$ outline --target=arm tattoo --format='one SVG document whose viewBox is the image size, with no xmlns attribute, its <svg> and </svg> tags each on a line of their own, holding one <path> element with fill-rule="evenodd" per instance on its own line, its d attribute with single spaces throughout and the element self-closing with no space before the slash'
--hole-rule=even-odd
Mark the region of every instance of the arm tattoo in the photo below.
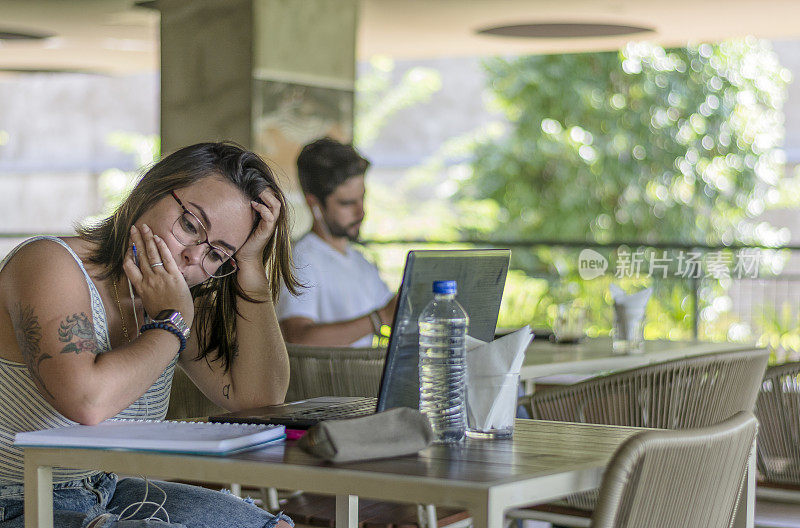
<svg viewBox="0 0 800 528">
<path fill-rule="evenodd" d="M 59 341 L 67 343 L 61 351 L 62 354 L 74 352 L 76 354 L 83 352 L 90 352 L 98 355 L 99 351 L 95 338 L 93 327 L 85 313 L 68 315 L 65 320 L 61 322 L 58 331 Z"/>
<path fill-rule="evenodd" d="M 42 336 L 42 329 L 37 316 L 34 314 L 32 306 L 25 306 L 18 302 L 12 311 L 12 319 L 18 345 L 23 356 L 31 376 L 39 386 L 52 398 L 54 398 L 53 394 L 48 390 L 40 374 L 39 369 L 40 365 L 43 361 L 52 357 L 51 355 L 42 352 L 40 348 L 40 343 Z"/>
<path fill-rule="evenodd" d="M 227 399 L 229 399 L 229 396 L 230 384 L 227 384 L 223 386 L 222 392 L 223 396 Z"/>
</svg>

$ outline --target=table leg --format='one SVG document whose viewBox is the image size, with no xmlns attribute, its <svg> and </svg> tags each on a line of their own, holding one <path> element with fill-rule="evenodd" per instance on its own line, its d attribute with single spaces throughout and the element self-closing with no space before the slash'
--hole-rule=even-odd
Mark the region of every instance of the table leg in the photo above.
<svg viewBox="0 0 800 528">
<path fill-rule="evenodd" d="M 524 395 L 528 395 L 528 396 L 532 395 L 535 391 L 535 381 L 531 379 L 527 379 L 523 381 L 524 387 Z"/>
<path fill-rule="evenodd" d="M 472 518 L 472 528 L 503 528 L 504 524 L 504 508 L 498 503 L 490 498 L 486 504 L 479 507 L 475 507 L 471 508 Z"/>
<path fill-rule="evenodd" d="M 734 528 L 754 528 L 755 506 L 756 486 L 755 482 L 756 466 L 756 444 L 754 441 L 751 451 L 747 467 L 742 495 L 740 499 L 736 517 L 733 524 Z"/>
<path fill-rule="evenodd" d="M 358 522 L 358 496 L 352 495 L 336 495 L 336 521 L 335 528 L 357 528 Z"/>
<path fill-rule="evenodd" d="M 24 469 L 24 515 L 26 528 L 53 528 L 53 502 L 52 467 L 46 466 L 40 466 L 32 461 L 26 455 Z"/>
</svg>

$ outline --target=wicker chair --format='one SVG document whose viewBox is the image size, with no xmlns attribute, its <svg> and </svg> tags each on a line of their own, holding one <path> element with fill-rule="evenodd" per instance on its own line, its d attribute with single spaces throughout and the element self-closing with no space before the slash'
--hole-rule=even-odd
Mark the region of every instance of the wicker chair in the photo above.
<svg viewBox="0 0 800 528">
<path fill-rule="evenodd" d="M 701 355 L 642 367 L 623 372 L 595 378 L 569 386 L 534 393 L 530 399 L 530 410 L 532 418 L 549 420 L 672 429 L 680 429 L 709 426 L 724 421 L 740 411 L 753 411 L 769 353 L 766 349 Z M 587 526 L 596 502 L 597 490 L 570 496 L 563 501 L 548 505 L 512 510 L 507 513 L 508 517 L 518 519 L 534 519 L 572 526 Z"/>
<path fill-rule="evenodd" d="M 386 349 L 373 348 L 315 347 L 291 344 L 287 344 L 290 366 L 290 380 L 285 401 L 292 401 L 320 396 L 377 396 L 385 357 Z M 208 400 L 181 369 L 176 368 L 172 383 L 167 419 L 177 419 L 195 417 L 203 417 L 226 412 Z"/>
<path fill-rule="evenodd" d="M 800 526 L 800 452 L 800 362 L 794 362 L 769 368 L 766 372 L 757 401 L 755 413 L 760 423 L 759 441 L 757 447 L 757 464 L 759 475 L 756 509 L 756 525 L 773 526 Z"/>
<path fill-rule="evenodd" d="M 181 368 L 176 366 L 170 391 L 170 399 L 166 419 L 176 419 L 201 418 L 226 412 L 224 409 L 211 402 L 195 385 Z"/>
<path fill-rule="evenodd" d="M 755 413 L 760 423 L 760 434 L 757 449 L 757 463 L 762 482 L 800 488 L 800 362 L 795 362 L 769 368 L 766 372 L 757 401 Z"/>
<path fill-rule="evenodd" d="M 377 396 L 386 354 L 386 348 L 315 347 L 287 343 L 291 373 L 289 386 L 285 401 L 292 401 L 321 396 L 354 396 L 373 397 Z"/>
<path fill-rule="evenodd" d="M 594 528 L 727 528 L 732 525 L 746 474 L 745 470 L 757 429 L 755 417 L 749 412 L 742 412 L 719 424 L 704 428 L 675 431 L 650 431 L 638 434 L 627 441 L 618 449 L 608 466 L 601 485 L 597 505 L 590 525 Z"/>
</svg>

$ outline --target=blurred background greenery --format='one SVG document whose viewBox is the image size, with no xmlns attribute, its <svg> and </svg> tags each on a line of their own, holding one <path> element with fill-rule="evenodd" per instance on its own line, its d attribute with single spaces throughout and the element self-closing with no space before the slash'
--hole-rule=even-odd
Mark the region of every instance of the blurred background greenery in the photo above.
<svg viewBox="0 0 800 528">
<path fill-rule="evenodd" d="M 612 322 L 609 286 L 614 281 L 629 291 L 650 287 L 655 290 L 647 309 L 646 338 L 752 341 L 774 346 L 773 362 L 787 360 L 800 352 L 800 321 L 791 304 L 756 294 L 777 278 L 790 280 L 785 272 L 793 252 L 775 249 L 789 242 L 789 232 L 756 218 L 769 208 L 800 206 L 800 174 L 784 174 L 782 106 L 791 77 L 765 41 L 750 38 L 670 49 L 634 42 L 618 52 L 528 56 L 484 60 L 491 109 L 501 111 L 504 119 L 448 140 L 436 153 L 392 183 L 369 179 L 364 251 L 377 263 L 392 288 L 398 285 L 406 251 L 411 248 L 511 246 L 514 252 L 497 327 L 550 327 L 557 303 L 578 299 L 588 309 L 587 335 L 608 335 Z M 411 68 L 398 81 L 393 80 L 394 62 L 387 57 L 375 57 L 356 81 L 355 144 L 368 148 L 394 113 L 429 99 L 443 85 L 436 68 Z M 677 268 L 680 253 L 697 252 L 707 259 L 722 254 L 729 273 L 688 277 Z M 106 171 L 99 182 L 109 210 L 126 194 L 137 175 L 120 171 Z M 117 134 L 109 139 L 124 152 L 135 152 L 144 166 L 157 156 L 157 138 Z M 585 281 L 579 275 L 579 253 L 591 247 L 610 262 L 605 275 Z M 757 279 L 736 277 L 737 250 L 753 246 L 758 256 Z M 620 273 L 620 251 L 644 251 L 640 274 Z M 658 258 L 670 259 L 667 277 L 649 273 L 649 263 Z"/>
<path fill-rule="evenodd" d="M 653 286 L 645 330 L 646 338 L 756 341 L 775 345 L 774 362 L 798 353 L 798 316 L 790 307 L 775 309 L 774 299 L 759 300 L 750 290 L 761 287 L 752 280 L 736 280 L 737 247 L 774 248 L 788 243 L 790 233 L 756 218 L 767 209 L 798 206 L 800 176 L 784 174 L 782 107 L 790 77 L 766 41 L 751 38 L 672 49 L 636 42 L 618 52 L 546 55 L 485 60 L 492 109 L 500 109 L 506 119 L 448 141 L 437 153 L 392 186 L 371 180 L 368 189 L 368 217 L 363 234 L 369 251 L 396 286 L 405 250 L 414 247 L 440 247 L 440 243 L 472 241 L 468 246 L 515 245 L 498 327 L 550 327 L 556 304 L 578 298 L 588 307 L 588 335 L 608 335 L 612 321 L 609 285 L 614 281 L 630 291 Z M 398 94 L 421 98 L 436 86 L 428 72 L 417 86 L 407 75 L 402 88 L 381 82 L 358 86 L 361 101 L 395 100 Z M 723 248 L 729 276 L 710 276 L 706 267 L 696 280 L 677 274 L 678 254 L 692 249 L 707 259 Z M 640 276 L 614 277 L 619 244 L 637 242 L 626 250 L 648 249 Z M 609 259 L 609 271 L 594 280 L 581 280 L 578 271 L 579 252 L 592 247 Z M 758 250 L 758 275 L 766 281 L 782 275 L 791 251 Z M 658 245 L 658 256 L 672 261 L 667 278 L 648 276 L 648 264 L 656 253 L 652 245 Z M 360 106 L 356 121 L 359 128 L 371 129 L 372 112 Z M 382 70 L 373 69 L 370 75 L 389 75 L 391 62 L 384 62 Z M 747 305 L 748 317 L 742 318 L 734 308 Z M 386 241 L 416 240 L 410 244 L 388 244 Z"/>
</svg>

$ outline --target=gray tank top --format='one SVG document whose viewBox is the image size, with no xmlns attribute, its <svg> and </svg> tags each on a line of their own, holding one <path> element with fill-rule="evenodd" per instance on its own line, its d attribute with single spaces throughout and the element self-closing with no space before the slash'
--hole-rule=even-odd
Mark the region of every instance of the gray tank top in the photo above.
<svg viewBox="0 0 800 528">
<path fill-rule="evenodd" d="M 0 358 L 0 485 L 21 484 L 24 478 L 22 449 L 13 446 L 14 435 L 18 432 L 52 428 L 76 424 L 55 410 L 40 394 L 25 364 L 10 361 Z M 115 418 L 162 420 L 166 416 L 173 373 L 178 359 L 177 354 L 154 384 L 137 400 L 118 414 Z M 11 251 L 0 263 L 0 271 L 21 248 L 35 240 L 49 240 L 59 244 L 73 257 L 84 275 L 89 291 L 95 338 L 101 353 L 111 350 L 105 309 L 98 291 L 79 258 L 69 246 L 60 238 L 49 236 L 37 236 L 23 242 Z M 53 483 L 62 483 L 91 476 L 99 472 L 64 468 L 53 468 Z"/>
</svg>

